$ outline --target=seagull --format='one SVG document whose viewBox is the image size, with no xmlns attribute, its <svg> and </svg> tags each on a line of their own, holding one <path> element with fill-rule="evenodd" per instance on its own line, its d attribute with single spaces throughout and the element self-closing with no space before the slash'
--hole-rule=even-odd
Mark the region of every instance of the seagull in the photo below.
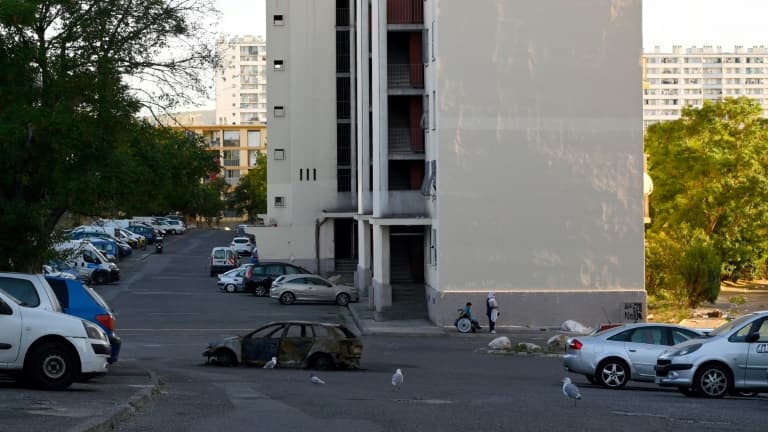
<svg viewBox="0 0 768 432">
<path fill-rule="evenodd" d="M 401 369 L 398 368 L 394 374 L 392 376 L 391 383 L 393 387 L 393 390 L 398 390 L 403 383 L 404 379 Z"/>
<path fill-rule="evenodd" d="M 274 369 L 277 364 L 277 358 L 273 356 L 270 361 L 267 362 L 263 367 L 263 368 L 268 369 Z"/>
<path fill-rule="evenodd" d="M 315 375 L 311 373 L 310 378 L 311 382 L 315 384 L 317 384 L 324 385 L 325 383 L 325 381 L 324 381 Z"/>
<path fill-rule="evenodd" d="M 576 406 L 576 400 L 582 399 L 579 388 L 574 384 L 572 384 L 570 377 L 566 377 L 562 380 L 563 384 L 562 391 L 565 396 L 569 398 L 574 400 L 574 406 Z"/>
</svg>

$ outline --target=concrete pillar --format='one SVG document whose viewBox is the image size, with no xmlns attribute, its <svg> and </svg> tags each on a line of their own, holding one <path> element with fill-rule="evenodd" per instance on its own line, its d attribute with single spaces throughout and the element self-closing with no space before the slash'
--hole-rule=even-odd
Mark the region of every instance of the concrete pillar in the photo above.
<svg viewBox="0 0 768 432">
<path fill-rule="evenodd" d="M 371 301 L 369 294 L 369 289 L 371 285 L 372 271 L 372 243 L 371 224 L 365 220 L 358 220 L 358 261 L 357 270 L 355 274 L 355 284 L 360 295 L 364 297 L 369 295 L 369 301 Z"/>
<path fill-rule="evenodd" d="M 389 226 L 381 225 L 373 225 L 373 277 L 372 286 L 374 301 L 374 305 L 377 312 L 381 312 L 383 308 L 392 305 L 392 290 L 390 282 L 390 231 Z"/>
<path fill-rule="evenodd" d="M 369 90 L 371 83 L 371 78 L 369 70 L 370 53 L 369 40 L 369 23 L 368 18 L 369 0 L 356 0 L 355 7 L 355 45 L 357 49 L 355 56 L 355 63 L 356 105 L 356 120 L 353 124 L 357 138 L 357 146 L 356 153 L 357 163 L 356 168 L 358 173 L 356 186 L 358 211 L 359 214 L 366 214 L 372 207 L 369 179 L 371 175 L 371 170 L 370 166 L 371 156 L 369 148 L 370 142 L 370 103 Z"/>
<path fill-rule="evenodd" d="M 372 122 L 373 134 L 373 217 L 381 217 L 386 213 L 388 206 L 388 100 L 387 77 L 387 4 L 385 0 L 372 3 L 371 33 L 372 87 L 372 97 L 373 117 Z"/>
</svg>

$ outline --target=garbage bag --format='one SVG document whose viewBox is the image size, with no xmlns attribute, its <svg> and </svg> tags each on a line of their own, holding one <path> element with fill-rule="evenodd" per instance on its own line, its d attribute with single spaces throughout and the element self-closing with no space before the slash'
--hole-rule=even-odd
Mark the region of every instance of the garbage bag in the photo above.
<svg viewBox="0 0 768 432">
<path fill-rule="evenodd" d="M 499 350 L 510 350 L 512 347 L 511 342 L 509 338 L 505 336 L 494 338 L 488 345 L 490 349 Z"/>
<path fill-rule="evenodd" d="M 576 321 L 572 320 L 565 320 L 561 325 L 561 330 L 568 332 L 583 334 L 587 334 L 592 332 L 591 328 L 587 327 Z"/>
</svg>

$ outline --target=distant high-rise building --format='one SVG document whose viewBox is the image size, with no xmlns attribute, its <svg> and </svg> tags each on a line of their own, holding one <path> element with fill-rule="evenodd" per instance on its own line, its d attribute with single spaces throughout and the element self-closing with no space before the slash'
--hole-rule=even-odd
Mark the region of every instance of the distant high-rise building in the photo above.
<svg viewBox="0 0 768 432">
<path fill-rule="evenodd" d="M 768 118 L 768 49 L 762 46 L 749 48 L 737 46 L 731 51 L 723 51 L 721 47 L 713 47 L 709 46 L 684 48 L 680 46 L 674 46 L 671 52 L 662 52 L 658 46 L 652 52 L 643 54 L 643 113 L 644 127 L 663 121 L 675 120 L 681 117 L 682 106 L 702 107 L 705 100 L 720 100 L 726 97 L 736 97 L 745 96 L 760 102 L 763 107 L 763 115 Z"/>
<path fill-rule="evenodd" d="M 216 124 L 223 125 L 246 125 L 266 122 L 266 42 L 261 36 L 244 36 L 218 40 L 217 51 L 221 58 L 222 64 L 216 75 Z"/>
</svg>

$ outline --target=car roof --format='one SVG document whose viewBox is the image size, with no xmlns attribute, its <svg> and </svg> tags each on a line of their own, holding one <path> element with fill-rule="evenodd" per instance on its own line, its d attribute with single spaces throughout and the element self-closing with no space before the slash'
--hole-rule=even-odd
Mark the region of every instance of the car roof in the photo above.
<svg viewBox="0 0 768 432">
<path fill-rule="evenodd" d="M 644 323 L 628 323 L 620 325 L 616 327 L 610 328 L 593 335 L 594 336 L 601 336 L 611 334 L 619 333 L 623 331 L 635 328 L 644 327 L 656 327 L 677 328 L 681 328 L 686 329 L 692 331 L 696 333 L 702 333 L 700 330 L 682 325 L 677 324 L 646 322 Z"/>
<path fill-rule="evenodd" d="M 342 327 L 346 328 L 346 326 L 342 324 L 316 321 L 298 320 L 289 320 L 287 321 L 273 321 L 265 324 L 259 327 L 260 328 L 271 325 L 278 324 L 297 324 L 312 325 L 316 325 L 330 327 Z"/>
</svg>

